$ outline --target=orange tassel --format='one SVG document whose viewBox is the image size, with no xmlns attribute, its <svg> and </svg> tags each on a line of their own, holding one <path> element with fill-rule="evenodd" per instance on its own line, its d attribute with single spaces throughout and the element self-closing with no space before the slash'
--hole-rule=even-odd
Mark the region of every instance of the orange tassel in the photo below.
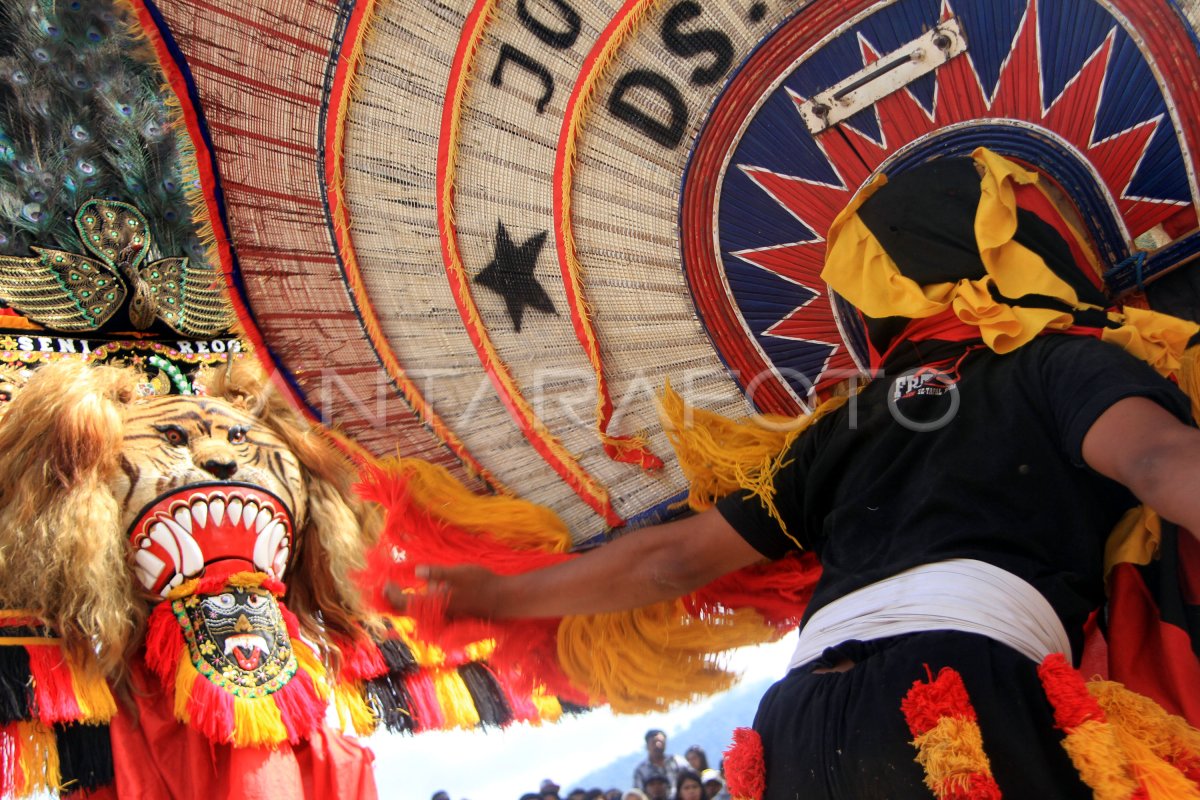
<svg viewBox="0 0 1200 800">
<path fill-rule="evenodd" d="M 1051 654 L 1039 665 L 1038 672 L 1048 699 L 1053 707 L 1056 726 L 1066 734 L 1063 744 L 1084 783 L 1092 789 L 1096 800 L 1122 800 L 1147 796 L 1145 790 L 1131 774 L 1126 753 L 1121 747 L 1101 707 L 1089 693 L 1081 676 L 1067 662 L 1063 654 Z"/>
</svg>

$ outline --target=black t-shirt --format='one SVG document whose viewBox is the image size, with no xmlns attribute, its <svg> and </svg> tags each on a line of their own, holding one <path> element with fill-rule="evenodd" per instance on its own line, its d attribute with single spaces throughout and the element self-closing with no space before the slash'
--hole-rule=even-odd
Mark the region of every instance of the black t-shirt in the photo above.
<svg viewBox="0 0 1200 800">
<path fill-rule="evenodd" d="M 1002 357 L 977 344 L 923 342 L 915 366 L 901 374 L 893 368 L 797 439 L 775 481 L 775 503 L 787 527 L 784 531 L 757 499 L 739 492 L 722 499 L 717 508 L 736 530 L 763 555 L 775 559 L 800 546 L 817 553 L 824 571 L 805 615 L 854 590 L 918 565 L 956 558 L 979 559 L 1024 578 L 1046 597 L 1062 620 L 1078 654 L 1085 617 L 1103 601 L 1103 548 L 1107 536 L 1123 513 L 1138 502 L 1125 488 L 1083 465 L 1082 439 L 1100 414 L 1120 399 L 1133 396 L 1149 397 L 1185 421 L 1190 419 L 1188 398 L 1144 363 L 1117 347 L 1089 337 L 1050 334 Z"/>
</svg>

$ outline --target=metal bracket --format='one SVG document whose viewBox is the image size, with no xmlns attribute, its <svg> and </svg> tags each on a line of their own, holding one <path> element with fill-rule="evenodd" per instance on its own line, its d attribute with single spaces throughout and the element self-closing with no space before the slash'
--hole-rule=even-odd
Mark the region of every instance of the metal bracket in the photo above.
<svg viewBox="0 0 1200 800">
<path fill-rule="evenodd" d="M 800 106 L 800 114 L 811 133 L 816 135 L 836 125 L 856 113 L 872 105 L 967 50 L 967 42 L 955 18 L 950 18 L 939 23 L 936 27 L 826 90 L 819 92 Z"/>
</svg>

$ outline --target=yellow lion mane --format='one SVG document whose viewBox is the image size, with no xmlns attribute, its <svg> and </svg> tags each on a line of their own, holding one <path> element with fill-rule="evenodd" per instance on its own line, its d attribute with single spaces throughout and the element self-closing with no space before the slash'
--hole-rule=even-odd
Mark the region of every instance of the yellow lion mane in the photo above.
<svg viewBox="0 0 1200 800">
<path fill-rule="evenodd" d="M 119 681 L 125 664 L 140 644 L 151 603 L 132 576 L 130 546 L 122 522 L 122 509 L 110 486 L 124 449 L 124 419 L 145 379 L 136 369 L 60 361 L 41 367 L 15 397 L 0 423 L 0 608 L 34 614 L 55 629 L 69 649 L 80 655 L 94 654 L 107 675 Z M 374 618 L 365 609 L 350 575 L 365 566 L 365 554 L 378 538 L 377 515 L 351 492 L 357 470 L 326 432 L 302 418 L 249 358 L 240 358 L 227 368 L 211 369 L 200 378 L 210 398 L 222 399 L 250 414 L 279 435 L 297 457 L 304 471 L 310 501 L 298 535 L 299 549 L 288 579 L 287 605 L 300 618 L 304 635 L 336 666 L 336 636 L 358 638 Z"/>
</svg>

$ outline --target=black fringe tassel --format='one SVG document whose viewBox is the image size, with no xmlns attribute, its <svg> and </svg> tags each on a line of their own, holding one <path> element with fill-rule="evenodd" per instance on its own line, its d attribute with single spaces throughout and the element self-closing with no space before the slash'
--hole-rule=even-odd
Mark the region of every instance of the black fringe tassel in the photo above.
<svg viewBox="0 0 1200 800">
<path fill-rule="evenodd" d="M 69 792 L 89 792 L 111 784 L 114 780 L 114 768 L 109 726 L 73 723 L 55 725 L 54 727 L 63 784 Z"/>
<path fill-rule="evenodd" d="M 413 733 L 416 727 L 412 712 L 412 700 L 401 675 L 390 673 L 366 682 L 365 691 L 366 701 L 374 714 L 379 718 L 386 730 L 393 733 Z"/>
<path fill-rule="evenodd" d="M 483 663 L 467 663 L 457 669 L 467 688 L 476 707 L 482 726 L 502 727 L 513 721 L 513 712 L 501 687 L 491 671 Z"/>
<path fill-rule="evenodd" d="M 0 646 L 0 726 L 22 721 L 30 721 L 34 718 L 35 702 L 29 656 L 25 648 L 18 645 Z"/>
</svg>

